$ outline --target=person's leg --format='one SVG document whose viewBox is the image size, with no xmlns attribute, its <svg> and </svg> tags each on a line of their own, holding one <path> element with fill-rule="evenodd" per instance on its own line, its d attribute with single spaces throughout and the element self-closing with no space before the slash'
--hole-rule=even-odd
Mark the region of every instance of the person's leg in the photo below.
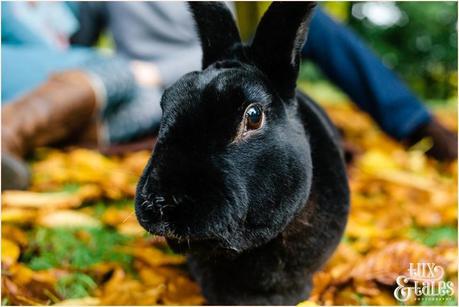
<svg viewBox="0 0 459 307">
<path fill-rule="evenodd" d="M 431 136 L 434 140 L 434 145 L 440 146 L 437 157 L 450 159 L 457 157 L 457 141 L 454 135 L 441 126 L 437 122 L 432 120 L 432 116 L 425 107 L 396 75 L 382 63 L 364 43 L 350 30 L 343 25 L 336 22 L 319 8 L 316 12 L 311 22 L 308 38 L 302 52 L 303 56 L 314 61 L 329 79 L 339 87 L 363 110 L 369 113 L 385 132 L 396 139 L 410 143 L 416 142 L 421 136 Z M 432 129 L 427 127 L 433 124 L 437 126 Z M 424 131 L 421 135 L 418 131 Z"/>
<path fill-rule="evenodd" d="M 80 48 L 63 51 L 56 50 L 41 46 L 16 45 L 2 44 L 2 94 L 2 104 L 9 103 L 46 81 L 49 75 L 56 72 L 77 67 L 93 58 L 95 54 L 90 48 Z"/>
<path fill-rule="evenodd" d="M 430 120 L 430 114 L 422 104 L 407 88 L 396 75 L 385 66 L 354 33 L 343 25 L 336 22 L 320 9 L 317 9 L 310 26 L 309 36 L 303 50 L 303 55 L 317 64 L 327 77 L 338 86 L 363 110 L 370 114 L 385 132 L 397 139 L 404 139 L 419 126 L 426 123 Z"/>
<path fill-rule="evenodd" d="M 163 89 L 159 87 L 140 87 L 135 95 L 129 103 L 121 105 L 104 116 L 103 121 L 103 126 L 105 130 L 106 140 L 106 144 L 116 144 L 129 142 L 138 138 L 154 132 L 158 129 L 162 113 L 160 106 L 160 101 Z"/>
<path fill-rule="evenodd" d="M 97 108 L 96 95 L 90 81 L 85 74 L 80 71 L 74 70 L 54 74 L 45 82 L 33 90 L 10 103 L 3 105 L 1 110 L 2 120 L 2 164 L 2 189 L 22 189 L 27 187 L 29 180 L 25 165 L 22 161 L 26 154 L 36 147 L 48 145 L 63 139 L 77 129 L 82 129 L 94 117 Z"/>
<path fill-rule="evenodd" d="M 62 66 L 45 65 L 37 68 L 36 62 L 52 64 L 53 60 L 47 61 L 47 56 L 56 54 L 52 52 L 48 53 L 36 53 L 36 58 L 31 55 L 22 60 L 32 60 L 28 64 L 15 57 L 16 62 L 21 64 L 23 69 L 28 66 L 31 74 L 36 74 L 33 79 L 21 74 L 21 69 L 14 70 L 14 65 L 10 65 L 8 74 L 4 74 L 3 80 L 7 83 L 16 78 L 16 82 L 23 80 L 27 84 L 21 89 L 27 93 L 21 95 L 12 91 L 7 93 L 19 97 L 2 105 L 2 154 L 10 159 L 2 159 L 2 188 L 24 188 L 27 184 L 27 179 L 23 175 L 21 180 L 15 180 L 14 174 L 20 175 L 24 173 L 24 164 L 20 160 L 35 147 L 49 145 L 62 141 L 76 134 L 81 134 L 90 123 L 95 123 L 100 116 L 99 112 L 107 112 L 113 107 L 125 101 L 129 101 L 135 90 L 135 82 L 126 62 L 121 59 L 109 59 L 97 57 L 87 58 L 80 62 L 68 60 L 76 69 L 66 69 L 52 73 L 47 78 L 47 73 L 63 67 L 61 63 L 67 60 L 72 51 L 60 54 L 58 63 Z M 4 55 L 3 61 L 8 63 L 12 60 Z M 39 86 L 34 87 L 34 82 L 39 82 L 44 79 Z"/>
</svg>

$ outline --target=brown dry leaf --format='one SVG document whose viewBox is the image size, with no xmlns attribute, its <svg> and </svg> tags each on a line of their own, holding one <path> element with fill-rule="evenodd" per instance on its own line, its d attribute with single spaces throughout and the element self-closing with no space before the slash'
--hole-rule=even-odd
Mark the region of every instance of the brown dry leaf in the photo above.
<svg viewBox="0 0 459 307">
<path fill-rule="evenodd" d="M 332 118 L 343 128 L 347 140 L 356 145 L 364 152 L 349 169 L 351 193 L 351 210 L 346 231 L 347 243 L 341 244 L 322 272 L 316 274 L 317 288 L 312 291 L 314 302 L 322 304 L 357 304 L 353 301 L 352 293 L 359 293 L 359 304 L 393 305 L 398 304 L 393 297 L 393 292 L 381 283 L 392 284 L 395 277 L 406 272 L 409 266 L 407 258 L 414 262 L 429 259 L 444 266 L 448 278 L 457 280 L 457 247 L 455 243 L 442 245 L 432 249 L 415 242 L 410 242 L 410 227 L 425 227 L 446 226 L 457 227 L 457 161 L 445 164 L 426 158 L 421 144 L 409 151 L 405 151 L 401 146 L 378 131 L 365 114 L 353 111 L 348 106 L 332 105 L 327 109 Z M 348 120 L 350 113 L 354 117 L 352 122 Z M 456 122 L 454 114 L 449 118 Z M 328 273 L 331 277 L 331 282 L 326 278 Z M 359 280 L 355 275 L 362 276 Z"/>
<path fill-rule="evenodd" d="M 394 306 L 399 304 L 393 295 L 393 292 L 389 291 L 379 291 L 381 292 L 377 295 L 372 296 L 365 299 L 367 305 L 386 306 Z"/>
<path fill-rule="evenodd" d="M 101 193 L 103 197 L 115 200 L 134 196 L 137 179 L 138 181 L 140 164 L 147 160 L 145 153 L 127 157 L 126 164 L 114 158 L 110 159 L 95 151 L 84 149 L 75 149 L 68 152 L 48 151 L 45 159 L 34 164 L 32 170 L 33 175 L 32 186 L 32 190 L 44 191 L 57 188 L 63 184 L 68 183 L 76 183 L 84 185 L 88 184 L 92 185 L 92 191 L 82 191 L 83 196 L 90 199 Z M 136 158 L 140 159 L 143 161 L 133 162 Z"/>
<path fill-rule="evenodd" d="M 141 236 L 145 234 L 146 233 L 145 229 L 140 226 L 137 222 L 131 222 L 129 223 L 123 223 L 117 226 L 116 228 L 119 233 L 124 235 L 131 236 Z"/>
<path fill-rule="evenodd" d="M 134 210 L 132 205 L 132 207 L 122 208 L 111 207 L 107 209 L 101 217 L 101 221 L 106 224 L 116 228 L 119 233 L 132 236 L 140 236 L 145 234 L 145 230 L 140 226 L 136 218 Z"/>
<path fill-rule="evenodd" d="M 447 277 L 457 284 L 457 242 L 441 242 L 433 249 L 411 241 L 410 232 L 411 228 L 442 226 L 457 227 L 457 163 L 439 163 L 426 157 L 425 152 L 429 145 L 426 139 L 407 150 L 383 134 L 366 114 L 357 111 L 351 105 L 333 105 L 326 107 L 333 120 L 343 129 L 346 141 L 352 143 L 358 151 L 355 162 L 348 170 L 351 190 L 351 210 L 344 240 L 322 270 L 314 275 L 314 286 L 308 301 L 303 302 L 302 306 L 342 304 L 385 305 L 396 304 L 391 287 L 395 276 L 406 273 L 409 261 L 432 261 L 444 265 Z M 19 207 L 3 203 L 2 225 L 3 237 L 22 248 L 27 246 L 27 240 L 18 226 L 35 227 L 37 216 L 41 225 L 52 226 L 83 226 L 108 225 L 120 233 L 134 236 L 130 242 L 118 249 L 134 257 L 132 271 L 125 271 L 119 263 L 103 262 L 80 271 L 91 276 L 98 285 L 91 297 L 78 300 L 63 300 L 62 304 L 110 305 L 200 304 L 204 302 L 198 287 L 181 268 L 184 258 L 161 251 L 167 245 L 163 237 L 143 236 L 145 232 L 136 221 L 133 207 L 121 208 L 111 206 L 107 199 L 133 199 L 138 178 L 151 155 L 148 151 L 131 153 L 121 157 L 106 157 L 95 151 L 80 149 L 65 151 L 39 149 L 37 161 L 32 163 L 33 184 L 31 191 L 47 193 L 31 194 L 43 197 L 53 191 L 62 190 L 62 184 L 77 184 L 81 187 L 73 194 L 81 203 L 94 200 L 102 200 L 109 205 L 100 219 L 96 207 L 89 206 L 76 210 L 54 211 L 53 203 L 37 204 L 20 198 Z M 70 272 L 55 270 L 36 272 L 17 262 L 3 267 L 2 290 L 10 303 L 31 305 L 57 303 L 61 298 L 56 298 L 52 291 L 58 277 Z M 456 114 L 447 113 L 440 118 L 457 128 Z M 82 231 L 75 234 L 84 242 L 89 241 L 89 232 Z M 73 205 L 68 207 L 57 204 L 58 209 L 74 209 Z"/>
<path fill-rule="evenodd" d="M 103 192 L 101 188 L 98 185 L 94 184 L 87 184 L 82 186 L 81 186 L 76 193 L 82 202 L 96 200 L 102 197 L 103 196 Z"/>
<path fill-rule="evenodd" d="M 328 288 L 327 289 L 322 296 L 321 301 L 321 305 L 324 305 L 329 306 L 334 305 L 335 294 L 337 293 L 337 288 L 334 286 L 332 286 Z"/>
<path fill-rule="evenodd" d="M 322 294 L 327 288 L 331 282 L 332 278 L 332 277 L 329 273 L 323 272 L 319 272 L 313 275 L 313 288 L 310 295 L 309 300 L 315 302 L 317 302 Z"/>
<path fill-rule="evenodd" d="M 373 252 L 366 256 L 352 271 L 350 276 L 355 282 L 360 283 L 360 282 L 367 283 L 372 280 L 374 280 L 386 285 L 393 285 L 397 277 L 407 273 L 410 263 L 436 263 L 440 265 L 445 265 L 445 259 L 436 253 L 431 249 L 418 243 L 407 241 L 401 241 L 390 244 L 378 251 Z"/>
<path fill-rule="evenodd" d="M 356 291 L 351 287 L 346 287 L 344 288 L 339 290 L 335 295 L 333 303 L 335 305 L 341 306 L 344 305 L 361 305 L 360 299 Z"/>
<path fill-rule="evenodd" d="M 29 268 L 22 264 L 19 263 L 12 266 L 8 269 L 9 274 L 11 275 L 13 280 L 20 285 L 24 285 L 38 283 L 45 285 L 52 288 L 56 282 L 58 277 L 66 273 L 65 271 L 61 271 L 56 269 L 35 271 Z"/>
<path fill-rule="evenodd" d="M 123 224 L 128 223 L 134 223 L 138 224 L 133 207 L 133 205 L 125 208 L 120 208 L 112 207 L 108 208 L 104 213 L 101 218 L 101 221 L 106 224 L 115 227 L 117 227 Z"/>
<path fill-rule="evenodd" d="M 159 236 L 154 235 L 143 238 L 145 239 L 141 242 L 139 242 L 135 243 L 139 246 L 141 245 L 148 246 L 152 246 L 156 247 L 163 248 L 167 246 L 167 242 L 165 238 L 163 236 Z"/>
<path fill-rule="evenodd" d="M 444 259 L 447 264 L 445 268 L 446 274 L 450 277 L 452 277 L 457 276 L 458 262 L 458 246 L 454 243 L 446 243 L 448 244 L 443 244 L 438 246 L 434 248 L 434 252 L 439 255 Z"/>
<path fill-rule="evenodd" d="M 381 293 L 381 290 L 379 289 L 377 283 L 372 280 L 365 280 L 355 279 L 354 281 L 353 288 L 354 286 L 356 292 L 370 297 L 378 295 Z"/>
<path fill-rule="evenodd" d="M 140 151 L 128 154 L 124 158 L 121 162 L 123 169 L 126 169 L 130 171 L 135 175 L 140 176 L 142 173 L 151 155 L 150 151 L 143 150 L 145 151 Z"/>
<path fill-rule="evenodd" d="M 140 270 L 139 271 L 139 276 L 142 282 L 147 286 L 152 287 L 165 286 L 167 282 L 167 276 L 166 276 L 159 270 L 148 267 L 149 268 L 144 268 Z"/>
<path fill-rule="evenodd" d="M 88 150 L 84 149 L 75 149 L 68 153 L 68 163 L 72 166 L 69 170 L 69 175 L 74 181 L 79 182 L 88 182 L 100 183 L 107 180 L 109 178 L 108 175 L 117 167 L 116 163 L 112 161 L 106 157 L 95 151 Z"/>
<path fill-rule="evenodd" d="M 2 297 L 8 300 L 9 304 L 14 305 L 38 306 L 47 304 L 47 300 L 39 300 L 30 293 L 25 287 L 21 287 L 12 282 L 10 278 L 2 276 Z"/>
<path fill-rule="evenodd" d="M 111 277 L 113 273 L 117 270 L 122 270 L 121 265 L 115 262 L 101 262 L 91 266 L 83 272 L 90 275 L 97 284 L 102 284 L 106 282 L 107 278 Z"/>
<path fill-rule="evenodd" d="M 348 281 L 352 270 L 355 264 L 359 262 L 362 257 L 356 250 L 352 248 L 347 244 L 340 244 L 335 252 L 332 257 L 326 264 L 322 272 L 330 275 L 330 280 L 327 282 L 331 285 L 340 285 Z M 320 289 L 320 281 L 318 281 L 319 285 L 319 289 L 315 290 L 315 282 L 314 285 L 313 292 L 318 294 L 318 292 L 322 293 L 324 289 Z M 315 275 L 323 273 L 319 272 Z M 316 279 L 314 275 L 314 282 Z M 316 277 L 320 279 L 322 277 Z"/>
<path fill-rule="evenodd" d="M 1 285 L 4 289 L 9 302 L 18 302 L 19 304 L 34 305 L 38 304 L 42 305 L 59 299 L 59 295 L 55 291 L 54 286 L 57 282 L 57 278 L 62 272 L 55 270 L 34 271 L 21 264 L 17 263 L 5 269 L 5 271 L 1 273 L 8 276 L 6 283 Z M 2 281 L 3 283 L 3 275 L 2 276 Z"/>
<path fill-rule="evenodd" d="M 153 267 L 165 265 L 177 265 L 185 263 L 185 257 L 181 255 L 170 254 L 166 254 L 157 249 L 153 247 L 135 247 L 126 251 L 126 253 L 132 254 L 136 259 L 140 261 Z"/>
<path fill-rule="evenodd" d="M 25 232 L 19 228 L 10 224 L 2 224 L 1 228 L 1 232 L 2 238 L 8 239 L 14 242 L 20 246 L 22 248 L 26 247 L 28 245 L 28 241 L 29 241 Z"/>
<path fill-rule="evenodd" d="M 134 279 L 128 275 L 121 269 L 117 269 L 112 275 L 111 279 L 100 289 L 97 291 L 97 295 L 100 300 L 101 305 L 154 305 L 158 304 L 160 295 L 164 292 L 165 286 L 155 287 L 157 288 L 147 287 L 139 281 Z"/>
<path fill-rule="evenodd" d="M 188 278 L 183 276 L 179 276 L 169 283 L 168 283 L 164 297 L 162 299 L 164 304 L 169 305 L 202 305 L 205 301 L 200 292 L 199 287 Z"/>
</svg>

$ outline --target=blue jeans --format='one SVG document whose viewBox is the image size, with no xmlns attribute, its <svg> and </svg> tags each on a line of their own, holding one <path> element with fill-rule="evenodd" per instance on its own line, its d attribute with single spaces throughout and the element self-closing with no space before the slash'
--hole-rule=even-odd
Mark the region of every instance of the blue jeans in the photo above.
<svg viewBox="0 0 459 307">
<path fill-rule="evenodd" d="M 386 133 L 399 140 L 408 137 L 418 128 L 426 124 L 431 120 L 431 116 L 425 107 L 395 74 L 384 65 L 354 33 L 343 25 L 336 22 L 321 10 L 317 9 L 311 21 L 308 39 L 302 51 L 303 56 L 313 61 L 333 83 L 339 87 L 357 104 L 359 108 L 369 113 L 372 117 Z"/>
<path fill-rule="evenodd" d="M 156 129 L 160 122 L 161 112 L 159 103 L 162 89 L 158 88 L 141 88 L 136 85 L 126 60 L 119 57 L 103 57 L 99 55 L 91 48 L 77 48 L 73 47 L 64 51 L 60 51 L 43 46 L 28 46 L 3 44 L 2 49 L 2 104 L 11 102 L 46 81 L 51 73 L 57 72 L 68 69 L 77 69 L 86 71 L 98 77 L 104 85 L 105 100 L 101 114 L 106 133 L 105 137 L 107 142 L 112 143 L 125 142 L 140 136 L 150 133 Z"/>
<path fill-rule="evenodd" d="M 27 46 L 11 44 L 2 44 L 2 91 L 1 96 L 2 100 L 2 104 L 10 101 L 24 94 L 44 82 L 51 73 L 67 69 L 78 67 L 95 57 L 95 52 L 88 48 L 72 48 L 71 50 L 61 51 L 43 46 Z"/>
<path fill-rule="evenodd" d="M 43 83 L 47 80 L 50 74 L 69 69 L 76 69 L 84 71 L 90 75 L 92 81 L 103 85 L 103 89 L 97 85 L 94 89 L 100 90 L 97 96 L 102 98 L 101 117 L 105 127 L 104 139 L 109 142 L 118 142 L 127 141 L 138 136 L 153 131 L 157 126 L 162 113 L 159 106 L 160 89 L 147 89 L 138 87 L 130 70 L 128 60 L 121 56 L 107 57 L 99 55 L 94 48 L 73 46 L 64 50 L 60 49 L 57 43 L 44 34 L 43 28 L 36 25 L 43 25 L 43 19 L 49 20 L 51 14 L 52 24 L 60 29 L 60 33 L 69 35 L 73 33 L 76 26 L 72 8 L 74 4 L 56 3 L 50 4 L 40 3 L 40 7 L 31 8 L 25 3 L 15 2 L 1 3 L 2 13 L 2 104 L 11 102 Z"/>
<path fill-rule="evenodd" d="M 312 20 L 308 39 L 303 50 L 303 56 L 315 62 L 328 78 L 345 92 L 363 110 L 369 113 L 386 133 L 397 139 L 403 139 L 409 136 L 419 127 L 426 124 L 431 120 L 431 116 L 425 107 L 408 89 L 401 80 L 382 63 L 363 43 L 356 35 L 344 26 L 337 23 L 318 8 Z M 50 72 L 79 66 L 95 55 L 94 50 L 83 48 L 71 49 L 72 51 L 62 52 L 39 47 L 26 49 L 15 45 L 2 44 L 3 49 L 2 60 L 2 102 L 8 101 L 33 88 L 45 80 Z M 160 115 L 158 98 L 155 98 L 155 112 L 154 117 L 156 122 Z M 130 138 L 134 136 L 133 132 L 125 134 Z"/>
</svg>

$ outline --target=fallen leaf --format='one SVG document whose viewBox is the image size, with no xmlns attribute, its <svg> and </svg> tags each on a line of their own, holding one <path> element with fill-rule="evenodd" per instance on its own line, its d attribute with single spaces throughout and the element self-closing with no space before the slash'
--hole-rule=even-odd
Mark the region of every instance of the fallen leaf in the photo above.
<svg viewBox="0 0 459 307">
<path fill-rule="evenodd" d="M 3 223 L 28 224 L 34 222 L 37 216 L 37 214 L 36 210 L 25 209 L 21 208 L 2 208 L 1 217 L 2 224 Z"/>
<path fill-rule="evenodd" d="M 14 191 L 12 190 L 3 192 L 2 197 L 2 202 L 3 206 L 10 207 L 21 208 L 44 209 L 73 208 L 77 207 L 81 205 L 81 199 L 77 195 L 73 195 L 65 192 L 47 193 L 40 193 L 25 191 Z"/>
<path fill-rule="evenodd" d="M 97 306 L 101 303 L 99 298 L 93 297 L 87 297 L 83 298 L 75 299 L 70 299 L 58 302 L 54 305 L 61 306 Z"/>
<path fill-rule="evenodd" d="M 13 264 L 16 263 L 20 255 L 20 249 L 18 245 L 12 241 L 4 238 L 2 238 L 1 241 L 1 261 L 8 266 Z"/>
<path fill-rule="evenodd" d="M 24 248 L 28 245 L 29 241 L 25 232 L 18 227 L 10 224 L 4 224 L 6 223 L 2 224 L 1 229 L 2 238 L 11 240 L 13 242 L 19 245 L 20 247 Z"/>
<path fill-rule="evenodd" d="M 100 221 L 93 217 L 89 215 L 80 212 L 69 210 L 60 210 L 58 211 L 45 213 L 38 218 L 37 224 L 45 227 L 54 228 L 66 228 L 89 227 L 100 227 L 101 225 Z"/>
</svg>

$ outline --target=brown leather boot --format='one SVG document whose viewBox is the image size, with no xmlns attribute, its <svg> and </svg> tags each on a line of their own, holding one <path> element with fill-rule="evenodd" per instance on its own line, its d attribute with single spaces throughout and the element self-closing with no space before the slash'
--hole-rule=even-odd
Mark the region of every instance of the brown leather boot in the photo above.
<svg viewBox="0 0 459 307">
<path fill-rule="evenodd" d="M 421 127 L 416 130 L 405 142 L 406 145 L 411 146 L 415 144 L 424 138 L 431 138 L 432 143 L 432 147 L 426 152 L 427 155 L 440 161 L 450 161 L 454 160 L 458 158 L 458 137 L 457 133 L 450 131 L 434 118 L 427 124 Z"/>
<path fill-rule="evenodd" d="M 25 164 L 22 160 L 30 151 L 39 146 L 50 145 L 64 140 L 79 131 L 85 131 L 84 127 L 94 120 L 98 106 L 94 83 L 86 73 L 75 70 L 55 73 L 42 85 L 15 101 L 2 106 L 2 189 L 23 189 L 27 187 L 29 180 L 26 170 Z"/>
</svg>

